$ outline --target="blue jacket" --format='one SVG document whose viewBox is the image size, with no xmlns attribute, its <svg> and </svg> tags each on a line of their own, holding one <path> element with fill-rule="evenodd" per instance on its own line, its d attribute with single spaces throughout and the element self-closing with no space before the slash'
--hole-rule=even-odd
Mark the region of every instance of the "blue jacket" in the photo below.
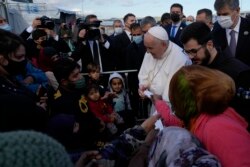
<svg viewBox="0 0 250 167">
<path fill-rule="evenodd" d="M 26 88 L 32 92 L 36 94 L 41 85 L 42 86 L 45 88 L 49 87 L 48 86 L 48 80 L 44 72 L 41 70 L 33 66 L 30 61 L 27 61 L 26 67 L 26 71 L 25 75 L 21 74 L 16 75 L 15 78 L 17 81 L 18 82 L 20 83 Z M 34 80 L 34 83 L 28 85 L 23 83 L 22 81 L 28 76 L 32 76 Z"/>
</svg>

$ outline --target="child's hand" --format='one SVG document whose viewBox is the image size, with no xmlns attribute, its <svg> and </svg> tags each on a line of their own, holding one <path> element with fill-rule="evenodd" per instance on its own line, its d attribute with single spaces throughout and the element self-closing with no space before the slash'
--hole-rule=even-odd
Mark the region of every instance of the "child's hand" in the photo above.
<svg viewBox="0 0 250 167">
<path fill-rule="evenodd" d="M 118 96 L 114 93 L 112 92 L 107 92 L 109 91 L 105 92 L 104 96 L 100 98 L 103 100 L 110 98 L 114 98 L 114 96 Z"/>
<path fill-rule="evenodd" d="M 114 113 L 110 114 L 111 123 L 112 122 L 114 122 L 116 118 L 116 117 L 115 113 Z"/>
<path fill-rule="evenodd" d="M 116 93 L 114 92 L 110 92 L 109 96 L 110 98 L 114 98 L 118 97 Z"/>
<path fill-rule="evenodd" d="M 32 84 L 34 81 L 33 77 L 31 76 L 27 76 L 22 82 L 26 85 Z"/>
</svg>

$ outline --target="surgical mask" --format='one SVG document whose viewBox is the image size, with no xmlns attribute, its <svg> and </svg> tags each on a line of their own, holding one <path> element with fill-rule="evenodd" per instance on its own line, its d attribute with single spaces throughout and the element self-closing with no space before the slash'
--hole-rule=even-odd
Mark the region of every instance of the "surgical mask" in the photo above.
<svg viewBox="0 0 250 167">
<path fill-rule="evenodd" d="M 124 30 L 120 27 L 116 27 L 115 29 L 114 27 L 114 31 L 116 35 L 118 35 L 122 33 L 123 31 Z"/>
<path fill-rule="evenodd" d="M 186 21 L 186 25 L 189 25 L 193 22 L 190 21 Z"/>
<path fill-rule="evenodd" d="M 140 36 L 133 36 L 133 40 L 136 44 L 140 44 L 138 43 L 142 42 L 143 38 L 142 40 L 142 35 L 138 35 Z"/>
<path fill-rule="evenodd" d="M 3 24 L 5 25 L 0 26 L 0 30 L 1 29 L 8 31 L 12 31 L 12 27 L 8 24 Z"/>
<path fill-rule="evenodd" d="M 219 25 L 223 28 L 228 28 L 232 27 L 233 23 L 233 22 L 230 15 L 228 16 L 218 16 L 217 18 Z"/>
<path fill-rule="evenodd" d="M 70 83 L 70 87 L 74 88 L 75 89 L 83 89 L 86 85 L 85 79 L 83 78 L 82 78 L 74 82 L 72 82 Z"/>
</svg>

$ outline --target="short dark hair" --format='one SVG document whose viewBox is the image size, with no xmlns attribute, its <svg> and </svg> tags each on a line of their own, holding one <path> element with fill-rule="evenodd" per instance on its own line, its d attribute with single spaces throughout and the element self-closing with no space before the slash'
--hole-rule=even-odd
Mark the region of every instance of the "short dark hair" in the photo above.
<svg viewBox="0 0 250 167">
<path fill-rule="evenodd" d="M 6 58 L 7 58 L 9 54 L 15 52 L 19 47 L 21 45 L 25 46 L 25 44 L 22 38 L 19 36 L 11 32 L 0 29 L 0 55 L 2 55 Z"/>
<path fill-rule="evenodd" d="M 97 16 L 93 14 L 89 14 L 91 15 L 87 15 L 85 19 L 85 23 L 90 23 L 90 19 L 95 18 L 97 18 Z"/>
<path fill-rule="evenodd" d="M 235 9 L 239 7 L 239 0 L 216 0 L 214 4 L 214 7 L 216 11 L 220 10 L 221 9 L 226 6 L 227 6 L 231 9 Z"/>
<path fill-rule="evenodd" d="M 38 40 L 40 37 L 47 36 L 47 32 L 46 34 L 45 30 L 41 29 L 37 29 L 32 32 L 32 36 L 33 40 Z"/>
<path fill-rule="evenodd" d="M 98 71 L 100 72 L 100 66 L 97 64 L 93 63 L 89 63 L 87 66 L 87 71 L 88 73 Z"/>
<path fill-rule="evenodd" d="M 93 90 L 99 91 L 100 89 L 99 90 L 99 85 L 98 85 L 94 83 L 91 83 L 87 85 L 85 93 L 85 96 L 89 96 L 88 95 L 92 89 Z"/>
<path fill-rule="evenodd" d="M 62 79 L 66 79 L 67 80 L 72 72 L 77 68 L 80 68 L 79 64 L 72 59 L 70 58 L 60 58 L 60 59 L 56 61 L 53 69 L 53 74 L 54 72 L 55 77 L 59 83 L 60 85 L 60 82 Z"/>
<path fill-rule="evenodd" d="M 182 13 L 183 11 L 183 6 L 182 5 L 178 3 L 175 3 L 171 5 L 170 10 L 174 7 L 180 8 Z"/>
<path fill-rule="evenodd" d="M 165 21 L 163 20 L 171 19 L 171 17 L 170 13 L 163 13 L 161 17 L 161 22 Z"/>
<path fill-rule="evenodd" d="M 202 9 L 201 9 L 197 11 L 197 15 L 199 15 L 203 13 L 205 13 L 207 19 L 211 21 L 212 23 L 213 14 L 212 16 L 212 11 L 210 9 L 204 8 Z"/>
<path fill-rule="evenodd" d="M 135 15 L 131 13 L 129 13 L 125 15 L 123 19 L 124 23 L 128 20 L 128 18 L 132 16 L 133 17 L 135 17 Z"/>
<path fill-rule="evenodd" d="M 191 24 L 184 28 L 180 36 L 180 40 L 182 44 L 186 44 L 190 39 L 195 39 L 201 45 L 205 44 L 207 42 L 212 39 L 211 31 L 209 27 L 203 22 L 195 22 Z"/>
<path fill-rule="evenodd" d="M 131 31 L 137 29 L 137 28 L 141 28 L 139 23 L 133 23 L 130 25 L 130 29 Z"/>
</svg>

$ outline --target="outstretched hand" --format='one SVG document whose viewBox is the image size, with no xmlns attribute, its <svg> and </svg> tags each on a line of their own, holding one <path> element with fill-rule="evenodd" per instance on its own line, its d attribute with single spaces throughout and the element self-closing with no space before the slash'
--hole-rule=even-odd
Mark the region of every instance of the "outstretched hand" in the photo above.
<svg viewBox="0 0 250 167">
<path fill-rule="evenodd" d="M 91 165 L 89 165 L 93 163 L 92 161 L 98 160 L 102 158 L 98 151 L 87 151 L 83 153 L 77 162 L 76 161 L 75 167 L 80 167 L 93 166 Z M 94 166 L 94 164 L 92 165 Z"/>
<path fill-rule="evenodd" d="M 152 130 L 155 126 L 155 122 L 161 117 L 159 116 L 161 115 L 157 114 L 155 115 L 154 115 L 145 120 L 141 125 L 141 126 L 146 132 L 147 133 Z"/>
</svg>

